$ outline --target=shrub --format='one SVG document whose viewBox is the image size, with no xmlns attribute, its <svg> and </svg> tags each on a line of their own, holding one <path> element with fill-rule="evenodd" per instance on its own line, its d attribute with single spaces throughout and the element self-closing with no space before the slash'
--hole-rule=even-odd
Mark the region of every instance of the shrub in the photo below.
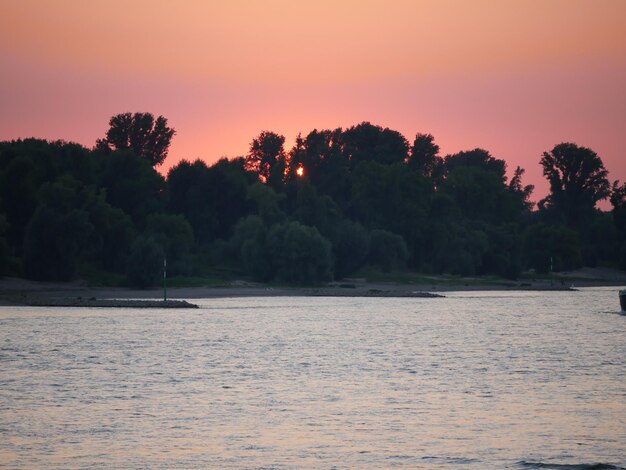
<svg viewBox="0 0 626 470">
<path fill-rule="evenodd" d="M 130 286 L 142 289 L 146 289 L 154 286 L 163 275 L 164 252 L 158 243 L 153 238 L 138 237 L 132 246 L 131 252 L 127 262 L 127 267 L 126 271 L 128 282 Z"/>
</svg>

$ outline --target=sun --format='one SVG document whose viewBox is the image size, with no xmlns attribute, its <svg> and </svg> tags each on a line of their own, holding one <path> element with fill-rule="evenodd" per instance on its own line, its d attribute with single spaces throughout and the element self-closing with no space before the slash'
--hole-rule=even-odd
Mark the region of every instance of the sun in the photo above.
<svg viewBox="0 0 626 470">
<path fill-rule="evenodd" d="M 304 168 L 301 166 L 300 166 L 296 169 L 296 173 L 298 177 L 302 177 L 304 174 Z"/>
</svg>

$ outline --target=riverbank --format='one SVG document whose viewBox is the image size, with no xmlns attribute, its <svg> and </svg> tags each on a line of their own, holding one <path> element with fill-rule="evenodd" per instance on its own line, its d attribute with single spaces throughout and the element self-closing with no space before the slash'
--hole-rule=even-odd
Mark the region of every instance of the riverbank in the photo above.
<svg viewBox="0 0 626 470">
<path fill-rule="evenodd" d="M 16 279 L 0 280 L 0 305 L 60 306 L 69 307 L 134 307 L 193 308 L 197 306 L 178 299 L 189 299 L 243 297 L 311 296 L 340 297 L 443 297 L 443 295 L 419 289 L 415 286 L 387 283 L 373 283 L 339 284 L 333 283 L 319 287 L 277 287 L 239 281 L 223 286 L 189 287 L 178 287 L 168 288 L 168 302 L 163 302 L 163 289 L 138 290 L 119 287 L 105 287 L 91 286 L 79 281 L 67 283 L 45 283 Z"/>
<path fill-rule="evenodd" d="M 552 278 L 535 278 L 527 276 L 517 281 L 480 277 L 428 276 L 422 275 L 415 278 L 415 282 L 404 282 L 353 278 L 316 287 L 298 287 L 269 285 L 242 281 L 234 281 L 217 286 L 185 287 L 168 287 L 168 299 L 192 299 L 230 297 L 305 296 L 352 297 L 439 297 L 450 291 L 479 290 L 574 290 L 578 287 L 599 286 L 626 286 L 626 272 L 602 268 L 586 268 L 572 272 L 562 273 Z M 88 285 L 84 280 L 64 283 L 37 282 L 14 278 L 0 279 L 0 305 L 95 306 L 112 306 L 111 302 L 117 299 L 119 306 L 140 307 L 127 301 L 143 301 L 145 306 L 152 307 L 152 303 L 157 302 L 159 307 L 174 308 L 178 306 L 189 307 L 182 304 L 163 304 L 163 291 L 159 288 L 140 290 L 118 287 L 105 287 Z M 108 303 L 101 305 L 96 302 Z"/>
<path fill-rule="evenodd" d="M 60 297 L 39 296 L 21 299 L 28 306 L 51 307 L 86 307 L 109 308 L 159 308 L 170 309 L 193 308 L 199 308 L 198 305 L 182 300 L 149 300 L 141 299 L 97 298 L 93 297 L 85 298 L 81 296 L 75 297 Z"/>
</svg>

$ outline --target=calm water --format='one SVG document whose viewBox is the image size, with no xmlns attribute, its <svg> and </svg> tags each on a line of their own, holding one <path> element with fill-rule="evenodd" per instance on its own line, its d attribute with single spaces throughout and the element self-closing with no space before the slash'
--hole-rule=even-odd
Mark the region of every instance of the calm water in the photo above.
<svg viewBox="0 0 626 470">
<path fill-rule="evenodd" d="M 450 293 L 443 299 L 262 298 L 203 300 L 201 310 L 173 311 L 0 307 L 0 466 L 15 468 L 224 468 L 378 468 L 399 467 L 431 469 L 626 468 L 626 317 L 618 314 L 617 288 L 562 292 Z"/>
</svg>

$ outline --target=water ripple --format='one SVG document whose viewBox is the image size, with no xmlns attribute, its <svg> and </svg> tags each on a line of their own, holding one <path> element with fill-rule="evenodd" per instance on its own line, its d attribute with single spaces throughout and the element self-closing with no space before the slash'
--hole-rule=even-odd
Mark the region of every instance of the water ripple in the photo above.
<svg viewBox="0 0 626 470">
<path fill-rule="evenodd" d="M 177 312 L 6 307 L 0 309 L 0 468 L 314 468 L 523 469 L 610 470 L 626 468 L 626 342 L 624 316 L 613 315 L 617 298 L 615 289 L 583 289 L 579 292 L 451 293 L 444 299 L 262 298 L 200 300 L 204 309 Z"/>
</svg>

